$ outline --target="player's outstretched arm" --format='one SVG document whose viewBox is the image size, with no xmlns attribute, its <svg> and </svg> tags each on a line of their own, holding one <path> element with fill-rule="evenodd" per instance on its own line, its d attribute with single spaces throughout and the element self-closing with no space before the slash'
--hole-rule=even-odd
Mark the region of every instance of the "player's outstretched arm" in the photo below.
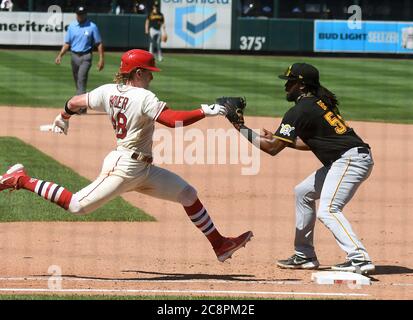
<svg viewBox="0 0 413 320">
<path fill-rule="evenodd" d="M 67 134 L 69 127 L 69 120 L 72 115 L 79 114 L 80 109 L 84 108 L 88 106 L 87 98 L 87 94 L 83 94 L 81 95 L 75 96 L 68 100 L 65 105 L 64 110 L 54 119 L 52 131 L 55 132 Z"/>
<path fill-rule="evenodd" d="M 252 130 L 243 124 L 241 125 L 234 125 L 235 128 L 240 131 L 241 135 L 242 135 L 255 146 L 261 150 L 273 156 L 277 154 L 290 144 L 290 143 L 276 138 L 273 133 L 263 128 L 264 135 L 260 135 L 256 133 Z"/>
<path fill-rule="evenodd" d="M 173 110 L 165 107 L 159 115 L 156 121 L 168 127 L 186 126 L 194 123 L 206 117 L 222 115 L 226 115 L 226 107 L 216 104 L 208 105 L 204 104 L 198 109 L 185 111 L 179 110 Z"/>
<path fill-rule="evenodd" d="M 88 107 L 88 99 L 87 94 L 83 94 L 75 96 L 68 100 L 67 105 L 67 109 L 65 105 L 65 112 L 68 110 L 72 112 L 70 113 L 72 114 L 68 113 L 69 115 L 78 114 L 79 114 L 80 110 Z"/>
<path fill-rule="evenodd" d="M 288 147 L 298 150 L 305 151 L 309 151 L 311 150 L 309 146 L 302 141 L 298 136 L 293 144 L 288 144 Z"/>
<path fill-rule="evenodd" d="M 276 155 L 286 147 L 292 143 L 278 139 L 274 135 L 273 133 L 263 128 L 264 135 L 260 135 L 259 137 L 260 145 L 260 149 L 265 152 L 273 156 L 275 156 Z"/>
</svg>

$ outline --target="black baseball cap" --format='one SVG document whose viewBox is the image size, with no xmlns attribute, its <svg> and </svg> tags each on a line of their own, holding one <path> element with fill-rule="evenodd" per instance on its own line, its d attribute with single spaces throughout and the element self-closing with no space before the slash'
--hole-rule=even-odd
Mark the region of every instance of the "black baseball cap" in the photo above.
<svg viewBox="0 0 413 320">
<path fill-rule="evenodd" d="M 319 78 L 319 72 L 317 68 L 310 64 L 304 63 L 294 63 L 293 65 L 289 66 L 283 75 L 279 75 L 279 78 L 285 80 L 301 80 L 304 84 L 313 85 L 320 85 Z"/>
<path fill-rule="evenodd" d="M 77 8 L 76 6 L 75 13 L 79 15 L 86 14 L 87 12 L 86 8 L 83 6 L 78 6 Z"/>
</svg>

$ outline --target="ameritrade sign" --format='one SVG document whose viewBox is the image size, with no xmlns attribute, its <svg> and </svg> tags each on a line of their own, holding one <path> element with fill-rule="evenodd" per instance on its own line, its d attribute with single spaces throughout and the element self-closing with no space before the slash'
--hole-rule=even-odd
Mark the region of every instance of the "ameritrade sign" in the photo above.
<svg viewBox="0 0 413 320">
<path fill-rule="evenodd" d="M 319 52 L 351 52 L 382 53 L 413 54 L 413 23 L 399 22 L 390 22 L 364 21 L 359 24 L 359 29 L 350 29 L 355 27 L 351 22 L 339 20 L 335 21 L 316 20 L 314 30 L 314 51 Z"/>
<path fill-rule="evenodd" d="M 161 5 L 161 12 L 164 14 L 166 30 L 168 34 L 168 41 L 164 46 L 167 48 L 183 48 L 206 49 L 230 49 L 231 45 L 231 21 L 232 13 L 230 0 L 162 0 Z"/>
<path fill-rule="evenodd" d="M 0 12 L 0 44 L 17 45 L 62 45 L 64 41 L 64 35 L 67 30 L 68 26 L 75 18 L 75 14 L 49 13 L 10 12 Z"/>
</svg>

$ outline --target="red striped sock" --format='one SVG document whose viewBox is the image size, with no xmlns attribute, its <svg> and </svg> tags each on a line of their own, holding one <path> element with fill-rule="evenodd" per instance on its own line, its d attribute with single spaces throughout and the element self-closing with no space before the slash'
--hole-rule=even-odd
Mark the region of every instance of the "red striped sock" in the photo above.
<svg viewBox="0 0 413 320">
<path fill-rule="evenodd" d="M 194 204 L 188 207 L 183 206 L 192 222 L 194 223 L 197 228 L 201 230 L 210 242 L 214 248 L 220 246 L 223 240 L 222 236 L 215 227 L 214 224 L 207 211 L 199 200 L 198 198 Z"/>
<path fill-rule="evenodd" d="M 73 194 L 69 191 L 62 187 L 52 182 L 48 182 L 28 177 L 22 177 L 19 184 L 22 188 L 32 192 L 36 193 L 43 198 L 52 202 L 67 210 L 68 208 Z"/>
</svg>

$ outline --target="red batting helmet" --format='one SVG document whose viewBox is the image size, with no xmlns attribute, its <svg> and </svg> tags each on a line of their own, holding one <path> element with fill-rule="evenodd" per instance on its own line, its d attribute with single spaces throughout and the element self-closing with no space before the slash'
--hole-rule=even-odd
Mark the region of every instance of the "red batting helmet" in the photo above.
<svg viewBox="0 0 413 320">
<path fill-rule="evenodd" d="M 155 62 L 154 56 L 149 52 L 144 50 L 137 49 L 133 49 L 124 53 L 121 58 L 120 73 L 130 73 L 133 69 L 138 68 L 145 69 L 156 72 L 162 71 L 156 67 Z"/>
</svg>

